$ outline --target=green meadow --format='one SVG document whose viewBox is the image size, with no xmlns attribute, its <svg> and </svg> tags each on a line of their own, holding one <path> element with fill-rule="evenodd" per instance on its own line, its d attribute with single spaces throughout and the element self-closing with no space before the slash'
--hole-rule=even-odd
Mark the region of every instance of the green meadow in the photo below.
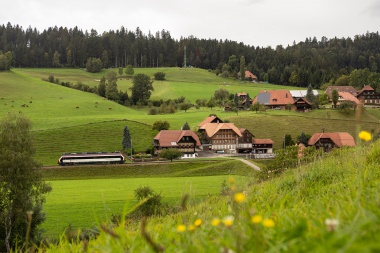
<svg viewBox="0 0 380 253">
<path fill-rule="evenodd" d="M 150 129 L 156 120 L 168 120 L 171 129 L 179 129 L 186 121 L 194 131 L 203 119 L 212 113 L 249 130 L 258 138 L 272 138 L 275 142 L 275 148 L 281 148 L 284 134 L 291 134 L 294 141 L 301 132 L 308 134 L 324 131 L 347 131 L 356 138 L 359 130 L 367 130 L 376 134 L 380 132 L 380 110 L 369 108 L 346 115 L 336 110 L 326 109 L 314 110 L 308 113 L 298 113 L 291 111 L 270 110 L 260 113 L 250 111 L 224 112 L 220 107 L 194 109 L 166 115 L 148 115 L 148 108 L 125 107 L 92 94 L 64 87 L 44 81 L 50 74 L 62 81 L 96 86 L 99 79 L 107 72 L 92 74 L 80 69 L 13 69 L 6 72 L 0 72 L 0 119 L 9 112 L 26 115 L 32 122 L 32 134 L 36 150 L 36 158 L 43 166 L 43 176 L 53 187 L 44 206 L 47 218 L 43 226 L 47 238 L 58 238 L 68 225 L 75 228 L 91 228 L 109 220 L 113 214 L 126 213 L 135 204 L 134 191 L 137 187 L 149 185 L 157 192 L 161 193 L 164 201 L 178 208 L 183 194 L 190 194 L 187 211 L 171 215 L 149 219 L 147 229 L 153 241 L 165 247 L 168 252 L 262 252 L 377 252 L 380 248 L 377 236 L 380 231 L 379 196 L 379 144 L 367 144 L 357 140 L 358 147 L 354 149 L 344 149 L 325 155 L 323 161 L 317 158 L 311 164 L 288 169 L 281 175 L 257 173 L 240 161 L 227 159 L 197 160 L 182 160 L 171 163 L 112 166 L 54 167 L 61 152 L 120 151 L 124 126 L 129 126 L 135 151 L 141 152 L 148 148 L 157 132 Z M 218 77 L 208 71 L 198 69 L 160 68 L 138 69 L 134 72 L 152 75 L 160 70 L 166 73 L 166 81 L 154 81 L 152 99 L 173 99 L 183 96 L 193 104 L 197 98 L 209 99 L 217 89 L 223 88 L 231 92 L 248 92 L 252 98 L 261 90 L 282 89 L 298 89 L 268 84 L 256 84 Z M 62 243 L 37 250 L 41 252 L 72 252 L 85 251 L 85 247 L 94 252 L 154 252 L 151 247 L 140 233 L 139 225 L 121 224 L 110 229 L 119 237 L 115 237 L 108 231 L 101 231 L 97 239 L 87 243 Z M 233 177 L 230 196 L 220 196 L 222 183 Z M 131 79 L 121 76 L 118 81 L 118 88 L 128 92 L 132 84 Z M 265 223 L 255 223 L 251 220 L 256 214 L 275 223 L 273 227 Z M 339 226 L 332 231 L 324 225 L 327 219 L 339 220 Z M 244 191 L 246 198 L 242 203 L 237 203 L 233 195 Z M 228 226 L 222 219 L 233 216 L 233 225 Z M 196 219 L 202 219 L 202 226 L 193 227 Z M 257 161 L 258 166 L 265 166 L 267 161 Z M 185 231 L 178 230 L 178 225 L 185 225 Z M 214 219 L 219 219 L 220 223 L 215 226 Z"/>
<path fill-rule="evenodd" d="M 134 194 L 134 190 L 142 186 L 149 186 L 163 197 L 163 201 L 173 206 L 180 206 L 181 197 L 187 194 L 191 197 L 191 203 L 198 203 L 209 196 L 220 194 L 222 182 L 227 180 L 234 175 L 239 183 L 244 184 L 249 181 L 254 173 L 253 169 L 239 161 L 231 160 L 209 161 L 179 162 L 150 165 L 136 165 L 109 167 L 99 166 L 87 166 L 80 168 L 52 168 L 43 170 L 44 178 L 53 186 L 53 191 L 48 194 L 44 208 L 47 214 L 43 228 L 47 237 L 58 238 L 69 225 L 73 228 L 81 229 L 97 227 L 100 223 L 111 219 L 112 215 L 120 214 L 127 210 L 137 203 Z"/>
<path fill-rule="evenodd" d="M 126 107 L 104 99 L 94 94 L 79 91 L 47 82 L 42 80 L 52 75 L 62 81 L 75 83 L 81 82 L 91 86 L 98 86 L 98 80 L 107 73 L 106 69 L 100 73 L 92 74 L 80 69 L 13 69 L 9 72 L 0 72 L 0 118 L 8 112 L 22 113 L 31 119 L 33 125 L 32 134 L 35 140 L 36 152 L 36 159 L 44 165 L 55 165 L 60 154 L 66 152 L 115 151 L 120 150 L 123 130 L 126 125 L 130 128 L 134 149 L 138 152 L 144 151 L 151 146 L 153 138 L 157 132 L 150 130 L 153 123 L 158 120 L 165 120 L 169 122 L 171 129 L 179 129 L 187 121 L 192 130 L 196 131 L 199 123 L 212 112 L 223 119 L 232 122 L 237 126 L 247 128 L 258 138 L 272 138 L 275 143 L 275 148 L 281 148 L 284 134 L 291 134 L 294 141 L 301 132 L 308 134 L 324 131 L 346 131 L 355 136 L 362 128 L 375 133 L 380 131 L 379 127 L 380 109 L 367 109 L 359 114 L 343 115 L 337 110 L 326 109 L 314 110 L 309 113 L 298 113 L 291 111 L 269 110 L 265 113 L 257 113 L 249 111 L 231 112 L 224 112 L 222 108 L 216 107 L 212 109 L 203 107 L 199 109 L 192 108 L 186 112 L 178 110 L 175 114 L 159 115 L 148 115 L 148 108 Z M 182 96 L 194 103 L 197 98 L 209 99 L 218 88 L 227 89 L 230 93 L 241 92 L 248 92 L 252 98 L 261 90 L 282 89 L 297 89 L 297 87 L 287 87 L 268 84 L 256 84 L 218 77 L 208 71 L 194 68 L 183 69 L 177 68 L 137 68 L 134 73 L 144 73 L 153 77 L 154 73 L 159 71 L 166 72 L 166 81 L 154 81 L 152 99 L 174 99 Z M 132 84 L 130 79 L 123 76 L 118 79 L 118 89 L 129 91 Z"/>
</svg>

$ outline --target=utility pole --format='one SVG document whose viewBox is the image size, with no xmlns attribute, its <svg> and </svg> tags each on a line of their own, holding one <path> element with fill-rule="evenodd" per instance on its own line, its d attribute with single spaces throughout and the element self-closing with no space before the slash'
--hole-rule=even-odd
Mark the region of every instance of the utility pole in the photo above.
<svg viewBox="0 0 380 253">
<path fill-rule="evenodd" d="M 131 139 L 131 164 L 133 161 L 133 150 L 132 141 L 132 137 Z"/>
</svg>

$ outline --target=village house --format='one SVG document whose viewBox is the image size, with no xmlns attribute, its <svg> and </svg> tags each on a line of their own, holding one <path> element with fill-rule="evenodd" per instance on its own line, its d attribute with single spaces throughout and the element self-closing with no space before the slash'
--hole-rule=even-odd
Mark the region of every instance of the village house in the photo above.
<svg viewBox="0 0 380 253">
<path fill-rule="evenodd" d="M 290 90 L 273 90 L 269 91 L 265 90 L 266 91 L 260 91 L 260 92 L 254 99 L 252 103 L 254 104 L 258 102 L 265 105 L 267 109 L 283 109 L 283 110 L 287 109 L 287 106 L 292 106 L 290 107 L 294 108 L 294 102 L 295 102 L 289 91 Z"/>
<path fill-rule="evenodd" d="M 339 148 L 345 146 L 352 147 L 356 146 L 354 138 L 348 133 L 346 132 L 323 132 L 321 133 L 314 133 L 312 137 L 309 139 L 308 144 L 310 146 L 315 146 L 317 149 L 322 148 L 326 152 L 330 151 L 334 148 Z"/>
<path fill-rule="evenodd" d="M 311 110 L 312 108 L 312 103 L 309 102 L 306 98 L 302 97 L 295 99 L 294 106 L 295 110 L 299 112 L 306 112 Z"/>
<path fill-rule="evenodd" d="M 338 100 L 337 106 L 344 102 L 348 102 L 351 106 L 352 107 L 362 106 L 363 105 L 362 102 L 357 99 L 356 96 L 355 96 L 348 92 L 338 92 L 339 97 Z"/>
<path fill-rule="evenodd" d="M 246 70 L 245 73 L 245 79 L 247 79 L 252 82 L 257 82 L 258 80 L 258 79 L 255 75 L 250 72 L 251 71 Z"/>
<path fill-rule="evenodd" d="M 363 87 L 363 89 L 357 93 L 357 96 L 356 96 L 359 101 L 365 105 L 374 105 L 379 106 L 380 104 L 380 94 L 373 89 L 370 85 L 366 85 L 368 86 Z"/>
<path fill-rule="evenodd" d="M 274 143 L 272 139 L 253 139 L 252 145 L 253 151 L 252 149 L 252 153 L 257 154 L 273 154 L 273 145 Z"/>
<path fill-rule="evenodd" d="M 237 150 L 239 153 L 244 152 L 250 152 L 252 151 L 252 147 L 253 139 L 254 135 L 248 130 L 244 128 L 240 128 L 239 130 L 241 134 L 241 137 L 238 138 L 238 141 Z"/>
<path fill-rule="evenodd" d="M 182 158 L 192 158 L 196 156 L 196 148 L 202 146 L 197 135 L 197 134 L 190 130 L 161 130 L 154 138 L 153 143 L 156 155 L 158 155 L 163 149 L 167 149 L 172 148 L 180 150 L 183 154 Z"/>
<path fill-rule="evenodd" d="M 357 93 L 356 89 L 352 86 L 328 86 L 328 87 L 325 91 L 325 92 L 329 97 L 330 99 L 332 96 L 332 92 L 333 90 L 337 90 L 339 94 L 339 92 L 347 92 L 351 94 L 352 96 L 356 97 L 358 93 Z"/>
<path fill-rule="evenodd" d="M 273 145 L 274 143 L 272 139 L 253 139 L 252 142 L 252 153 L 254 154 L 254 158 L 272 158 L 274 157 L 273 150 Z"/>
<path fill-rule="evenodd" d="M 212 150 L 218 152 L 236 153 L 238 141 L 238 138 L 242 136 L 238 128 L 232 123 L 224 123 L 220 122 L 218 123 L 205 123 L 204 125 L 200 126 L 198 131 L 202 134 L 202 146 L 204 150 Z"/>
</svg>

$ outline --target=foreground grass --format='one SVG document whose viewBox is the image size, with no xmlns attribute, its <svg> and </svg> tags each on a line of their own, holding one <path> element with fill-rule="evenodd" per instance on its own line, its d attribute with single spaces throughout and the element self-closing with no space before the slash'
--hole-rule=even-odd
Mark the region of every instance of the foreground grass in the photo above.
<svg viewBox="0 0 380 253">
<path fill-rule="evenodd" d="M 165 217 L 149 218 L 146 225 L 142 224 L 142 232 L 134 225 L 129 223 L 101 230 L 100 235 L 94 240 L 72 244 L 63 241 L 57 246 L 51 245 L 47 248 L 40 249 L 40 251 L 53 252 L 105 251 L 112 252 L 158 252 L 160 248 L 168 252 L 226 252 L 231 251 L 238 252 L 376 252 L 380 250 L 378 235 L 380 231 L 380 174 L 379 167 L 380 143 L 370 146 L 363 145 L 356 148 L 338 150 L 306 166 L 288 170 L 280 176 L 269 174 L 261 176 L 268 179 L 244 186 L 237 182 L 231 181 L 231 195 L 226 197 L 209 197 L 203 203 L 188 207 L 186 211 Z M 246 194 L 245 198 L 238 195 L 244 190 Z M 148 243 L 147 236 L 154 242 Z"/>
</svg>

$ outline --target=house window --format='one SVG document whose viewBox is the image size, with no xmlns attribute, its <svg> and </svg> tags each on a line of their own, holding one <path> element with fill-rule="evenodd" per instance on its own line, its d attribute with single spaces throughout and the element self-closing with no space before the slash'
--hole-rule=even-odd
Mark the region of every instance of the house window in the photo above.
<svg viewBox="0 0 380 253">
<path fill-rule="evenodd" d="M 277 99 L 273 99 L 273 102 L 277 102 Z"/>
</svg>

